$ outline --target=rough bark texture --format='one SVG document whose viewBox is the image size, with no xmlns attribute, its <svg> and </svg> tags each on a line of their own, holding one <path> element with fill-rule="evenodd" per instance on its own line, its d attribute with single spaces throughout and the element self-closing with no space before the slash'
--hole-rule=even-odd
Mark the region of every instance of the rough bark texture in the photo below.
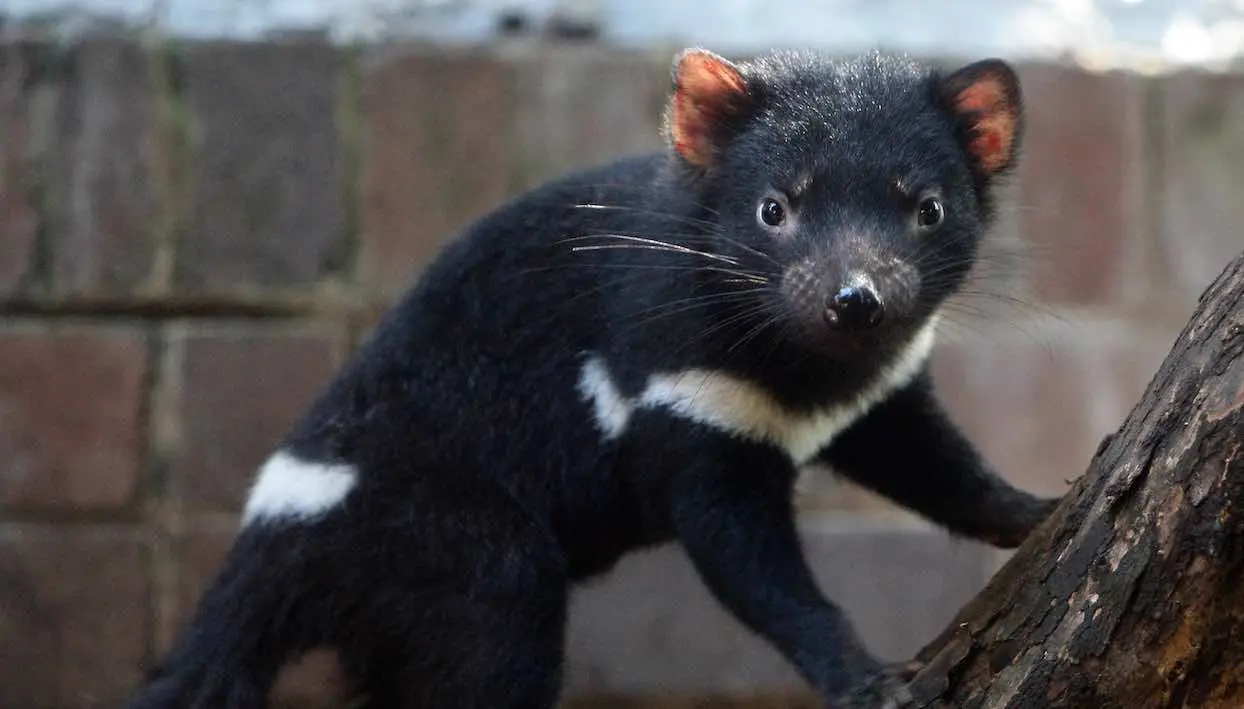
<svg viewBox="0 0 1244 709">
<path fill-rule="evenodd" d="M 1148 388 L 1119 431 L 1104 440 L 1085 475 L 1075 483 L 1058 511 L 1036 532 L 945 632 L 917 656 L 926 666 L 911 683 L 919 705 L 947 709 L 1090 707 L 1238 709 L 1244 706 L 1244 254 L 1240 254 L 1203 295 L 1199 307 Z"/>
</svg>

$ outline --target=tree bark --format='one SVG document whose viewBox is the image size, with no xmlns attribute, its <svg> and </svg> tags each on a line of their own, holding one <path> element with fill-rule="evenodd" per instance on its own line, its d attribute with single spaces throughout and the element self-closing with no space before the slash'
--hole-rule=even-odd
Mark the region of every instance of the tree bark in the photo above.
<svg viewBox="0 0 1244 709">
<path fill-rule="evenodd" d="M 1064 707 L 1242 709 L 1244 702 L 1244 256 L 1240 254 L 1202 296 L 1198 308 L 1137 405 L 1117 433 L 1104 439 L 1084 476 L 1076 481 L 1057 511 L 1027 541 L 949 627 L 916 657 L 925 666 L 910 683 L 918 705 L 940 709 L 983 709 Z"/>
</svg>

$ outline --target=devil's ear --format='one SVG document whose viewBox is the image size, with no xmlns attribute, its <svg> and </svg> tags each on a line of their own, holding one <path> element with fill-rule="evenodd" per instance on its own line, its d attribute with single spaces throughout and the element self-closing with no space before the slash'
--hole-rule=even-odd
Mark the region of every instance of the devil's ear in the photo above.
<svg viewBox="0 0 1244 709">
<path fill-rule="evenodd" d="M 698 167 L 706 168 L 711 166 L 717 153 L 748 111 L 751 101 L 748 83 L 735 65 L 714 53 L 700 49 L 688 49 L 680 53 L 675 59 L 672 70 L 673 92 L 666 114 L 666 134 L 671 147 L 688 162 Z"/>
<path fill-rule="evenodd" d="M 1011 168 L 1015 163 L 1023 128 L 1022 99 L 1018 77 L 1008 64 L 998 59 L 988 59 L 965 66 L 942 79 L 939 86 L 940 96 L 944 104 L 955 117 L 960 133 L 963 147 L 978 175 L 987 180 Z"/>
</svg>

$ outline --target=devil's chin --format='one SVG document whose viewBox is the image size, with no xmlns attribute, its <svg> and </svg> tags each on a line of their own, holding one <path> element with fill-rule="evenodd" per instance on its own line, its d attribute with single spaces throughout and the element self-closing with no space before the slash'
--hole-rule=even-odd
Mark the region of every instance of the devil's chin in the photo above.
<svg viewBox="0 0 1244 709">
<path fill-rule="evenodd" d="M 907 349 L 928 318 L 895 318 L 869 330 L 846 331 L 829 326 L 819 312 L 815 318 L 809 314 L 800 316 L 797 327 L 800 339 L 811 355 L 833 359 L 857 361 L 862 358 L 886 358 Z"/>
</svg>

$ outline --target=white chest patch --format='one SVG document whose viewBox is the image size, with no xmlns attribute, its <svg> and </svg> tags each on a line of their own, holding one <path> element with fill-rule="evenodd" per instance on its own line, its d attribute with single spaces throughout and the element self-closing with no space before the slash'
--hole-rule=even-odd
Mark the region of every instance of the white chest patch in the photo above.
<svg viewBox="0 0 1244 709">
<path fill-rule="evenodd" d="M 783 449 L 797 466 L 807 463 L 836 436 L 888 395 L 912 381 L 927 360 L 933 346 L 936 324 L 935 316 L 915 336 L 909 346 L 850 402 L 811 411 L 791 411 L 758 385 L 717 370 L 693 369 L 652 375 L 638 398 L 624 398 L 614 384 L 602 359 L 593 356 L 584 363 L 579 382 L 579 391 L 593 408 L 598 428 L 605 439 L 615 439 L 624 432 L 632 412 L 639 407 L 665 408 L 680 417 L 750 440 L 769 442 Z"/>
<path fill-rule="evenodd" d="M 258 520 L 290 519 L 295 520 L 308 520 L 320 515 L 342 502 L 357 483 L 357 472 L 352 465 L 304 461 L 284 451 L 275 454 L 263 465 L 250 492 L 242 517 L 243 526 Z"/>
</svg>

